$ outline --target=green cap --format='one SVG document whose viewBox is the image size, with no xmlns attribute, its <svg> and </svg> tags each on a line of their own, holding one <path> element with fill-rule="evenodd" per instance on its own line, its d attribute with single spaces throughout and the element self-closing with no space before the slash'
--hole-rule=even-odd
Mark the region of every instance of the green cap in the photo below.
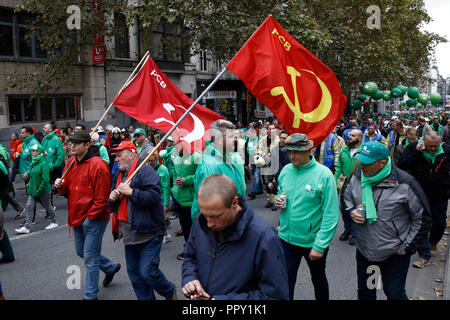
<svg viewBox="0 0 450 320">
<path fill-rule="evenodd" d="M 136 128 L 134 132 L 132 133 L 135 134 L 141 134 L 146 135 L 146 133 L 144 129 L 140 128 Z"/>
<path fill-rule="evenodd" d="M 306 151 L 312 148 L 313 146 L 313 141 L 309 140 L 306 134 L 294 133 L 286 138 L 285 142 L 286 144 L 282 149 L 282 151 L 292 150 L 297 151 Z"/>
<path fill-rule="evenodd" d="M 361 163 L 366 164 L 370 164 L 376 161 L 389 158 L 389 152 L 387 147 L 381 143 L 375 141 L 371 141 L 364 144 L 360 152 L 356 157 Z"/>
<path fill-rule="evenodd" d="M 30 149 L 33 151 L 38 151 L 42 153 L 44 152 L 44 147 L 43 149 L 42 145 L 38 144 L 33 144 L 35 145 L 32 145 Z"/>
</svg>

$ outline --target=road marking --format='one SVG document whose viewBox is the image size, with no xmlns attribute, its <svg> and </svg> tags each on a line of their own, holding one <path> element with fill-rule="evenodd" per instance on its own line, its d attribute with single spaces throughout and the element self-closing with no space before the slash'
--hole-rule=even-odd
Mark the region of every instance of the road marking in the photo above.
<svg viewBox="0 0 450 320">
<path fill-rule="evenodd" d="M 22 234 L 9 238 L 11 242 L 12 241 L 19 240 L 21 239 L 28 238 L 35 235 L 39 235 L 46 232 L 60 230 L 68 227 L 68 224 L 64 224 L 66 225 L 62 225 L 50 230 L 45 230 L 45 229 L 34 232 L 30 232 L 29 234 Z"/>
</svg>

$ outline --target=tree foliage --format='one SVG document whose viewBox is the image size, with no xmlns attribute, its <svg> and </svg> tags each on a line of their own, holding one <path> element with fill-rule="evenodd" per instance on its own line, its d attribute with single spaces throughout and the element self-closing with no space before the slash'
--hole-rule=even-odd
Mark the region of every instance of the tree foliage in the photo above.
<svg viewBox="0 0 450 320">
<path fill-rule="evenodd" d="M 215 60 L 226 62 L 233 57 L 270 13 L 295 39 L 317 56 L 335 72 L 345 94 L 360 88 L 361 82 L 374 81 L 382 88 L 389 89 L 400 83 L 410 87 L 426 80 L 436 44 L 446 40 L 436 34 L 422 31 L 421 27 L 430 21 L 422 0 L 376 0 L 381 10 L 381 29 L 368 29 L 366 24 L 370 15 L 365 10 L 375 2 L 371 0 L 236 0 L 221 1 L 217 0 L 136 0 L 132 6 L 121 0 L 103 0 L 103 13 L 121 12 L 125 14 L 130 25 L 138 18 L 140 31 L 149 30 L 156 24 L 163 22 L 183 25 L 176 41 L 170 44 L 185 50 L 188 46 L 194 54 L 200 50 L 207 50 Z M 79 63 L 78 57 L 82 56 L 83 50 L 92 46 L 94 34 L 100 30 L 106 35 L 114 35 L 114 29 L 107 25 L 107 20 L 92 18 L 96 15 L 90 1 L 76 0 L 26 0 L 19 9 L 39 13 L 36 23 L 42 27 L 42 43 L 51 53 L 51 58 L 44 66 L 41 73 L 37 73 L 26 81 L 33 89 L 42 92 L 57 88 L 56 84 L 70 74 L 70 68 Z M 72 4 L 79 5 L 83 14 L 81 30 L 68 30 L 65 26 L 68 15 L 65 8 Z M 144 52 L 150 48 L 141 48 Z"/>
</svg>

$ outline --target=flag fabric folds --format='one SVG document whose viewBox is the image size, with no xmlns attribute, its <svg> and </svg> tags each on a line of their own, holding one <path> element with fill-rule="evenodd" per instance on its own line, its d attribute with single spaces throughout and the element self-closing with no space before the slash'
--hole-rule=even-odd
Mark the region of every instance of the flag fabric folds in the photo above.
<svg viewBox="0 0 450 320">
<path fill-rule="evenodd" d="M 148 56 L 140 69 L 136 73 L 134 77 L 130 79 L 123 90 L 114 98 L 113 103 L 120 110 L 137 120 L 167 133 L 190 107 L 195 102 L 182 92 L 157 66 L 150 56 Z M 198 151 L 204 149 L 205 141 L 209 139 L 209 129 L 212 123 L 222 117 L 213 111 L 199 104 L 197 104 L 188 115 L 171 134 L 171 137 L 183 144 L 192 151 Z"/>
<path fill-rule="evenodd" d="M 309 138 L 314 141 L 314 146 L 319 145 L 329 134 L 337 124 L 342 116 L 346 105 L 347 98 L 342 92 L 335 74 L 322 62 L 299 43 L 284 29 L 277 23 L 273 17 L 269 16 L 229 63 L 226 68 L 242 80 L 248 89 L 253 95 L 273 112 L 290 134 L 298 132 L 307 134 Z"/>
</svg>

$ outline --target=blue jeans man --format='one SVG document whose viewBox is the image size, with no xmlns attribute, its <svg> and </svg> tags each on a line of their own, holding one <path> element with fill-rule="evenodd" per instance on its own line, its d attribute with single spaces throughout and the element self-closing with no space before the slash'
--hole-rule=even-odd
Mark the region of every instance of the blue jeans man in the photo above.
<svg viewBox="0 0 450 320">
<path fill-rule="evenodd" d="M 127 271 L 138 300 L 155 300 L 154 290 L 155 292 L 169 300 L 175 293 L 175 286 L 167 280 L 165 276 L 159 268 L 160 256 L 160 250 L 162 245 L 163 237 L 161 234 L 152 238 L 151 240 L 141 244 L 131 245 L 125 245 L 125 255 L 127 266 Z"/>
<path fill-rule="evenodd" d="M 254 176 L 254 179 L 251 190 L 251 194 L 254 195 L 263 193 L 264 187 L 262 178 L 261 173 L 261 168 L 256 166 L 255 164 L 252 164 L 252 172 Z"/>
<path fill-rule="evenodd" d="M 99 270 L 103 271 L 106 274 L 111 274 L 115 272 L 118 266 L 118 264 L 101 255 L 102 238 L 108 221 L 96 220 L 89 220 L 86 218 L 82 224 L 74 229 L 74 236 L 75 248 L 77 255 L 84 259 L 84 262 L 87 270 L 85 294 L 84 297 L 85 300 L 93 300 L 97 298 L 99 277 Z"/>
</svg>

